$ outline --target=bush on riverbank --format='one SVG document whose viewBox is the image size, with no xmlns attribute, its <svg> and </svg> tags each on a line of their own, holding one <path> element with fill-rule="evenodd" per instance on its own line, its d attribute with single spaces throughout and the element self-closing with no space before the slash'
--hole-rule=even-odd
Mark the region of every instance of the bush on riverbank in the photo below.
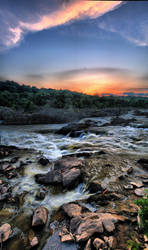
<svg viewBox="0 0 148 250">
<path fill-rule="evenodd" d="M 148 107 L 148 98 L 140 97 L 127 97 L 107 96 L 99 97 L 96 95 L 93 96 L 66 90 L 44 89 L 46 88 L 39 89 L 35 87 L 32 87 L 24 85 L 19 85 L 18 83 L 11 81 L 0 81 L 0 106 L 9 107 L 15 110 L 21 109 L 24 111 L 32 111 L 36 110 L 40 107 L 43 107 L 69 110 L 90 109 L 98 109 L 112 107 L 139 107 L 144 108 Z"/>
</svg>

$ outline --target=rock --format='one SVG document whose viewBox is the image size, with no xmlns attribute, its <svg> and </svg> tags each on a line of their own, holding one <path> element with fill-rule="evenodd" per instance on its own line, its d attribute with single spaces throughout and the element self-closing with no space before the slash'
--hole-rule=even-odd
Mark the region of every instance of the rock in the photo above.
<svg viewBox="0 0 148 250">
<path fill-rule="evenodd" d="M 39 174 L 35 175 L 35 180 L 39 183 L 46 185 L 52 185 L 61 184 L 62 182 L 62 176 L 61 171 L 53 170 L 52 170 L 46 174 Z"/>
<path fill-rule="evenodd" d="M 75 157 L 66 157 L 62 158 L 62 159 L 55 162 L 54 170 L 55 168 L 55 170 L 64 169 L 79 168 L 83 167 L 83 160 L 79 159 Z"/>
<path fill-rule="evenodd" d="M 38 245 L 39 244 L 38 239 L 37 237 L 33 237 L 32 241 L 30 243 L 31 247 L 34 247 Z"/>
<path fill-rule="evenodd" d="M 11 227 L 11 225 L 7 223 L 5 224 L 3 224 L 0 228 L 0 243 L 5 242 L 9 237 L 12 232 Z"/>
<path fill-rule="evenodd" d="M 80 182 L 81 178 L 81 173 L 80 169 L 74 168 L 71 169 L 66 171 L 65 170 L 62 174 L 62 181 L 63 187 L 75 187 Z"/>
<path fill-rule="evenodd" d="M 84 250 L 91 250 L 91 240 L 90 238 L 87 242 L 86 246 L 85 246 Z"/>
<path fill-rule="evenodd" d="M 136 182 L 130 182 L 131 186 L 132 184 L 133 186 L 138 188 L 143 187 L 143 183 L 140 181 Z"/>
<path fill-rule="evenodd" d="M 144 188 L 138 188 L 136 189 L 135 189 L 134 193 L 138 196 L 143 197 L 145 194 Z"/>
<path fill-rule="evenodd" d="M 133 167 L 129 167 L 131 168 L 128 168 L 127 173 L 130 174 L 133 172 Z"/>
<path fill-rule="evenodd" d="M 103 186 L 100 182 L 96 181 L 91 181 L 93 182 L 89 183 L 88 189 L 91 193 L 95 193 L 99 191 L 103 192 L 102 191 L 104 190 Z"/>
<path fill-rule="evenodd" d="M 20 157 L 13 157 L 10 162 L 11 163 L 13 164 L 17 162 L 19 158 Z"/>
<path fill-rule="evenodd" d="M 0 201 L 4 201 L 8 199 L 7 198 L 9 197 L 9 190 L 7 186 L 8 185 L 3 184 L 1 185 L 0 186 Z"/>
<path fill-rule="evenodd" d="M 41 207 L 36 208 L 33 215 L 32 226 L 41 226 L 45 225 L 47 221 L 48 213 L 47 209 L 45 207 L 39 206 Z"/>
<path fill-rule="evenodd" d="M 38 161 L 38 163 L 44 166 L 46 166 L 49 162 L 49 160 L 43 157 L 41 157 Z"/>
<path fill-rule="evenodd" d="M 3 181 L 1 179 L 0 181 L 0 185 L 2 185 Z"/>
<path fill-rule="evenodd" d="M 134 186 L 133 188 L 133 185 L 124 185 L 124 189 L 129 190 L 133 190 Z"/>
<path fill-rule="evenodd" d="M 60 184 L 64 187 L 68 188 L 75 187 L 81 180 L 81 171 L 80 169 L 83 165 L 83 161 L 78 159 L 74 157 L 66 157 L 56 162 L 54 167 L 51 171 L 46 174 L 37 174 L 35 177 L 36 181 L 39 183 L 47 185 L 53 185 Z"/>
<path fill-rule="evenodd" d="M 74 239 L 73 235 L 69 233 L 66 227 L 63 227 L 60 233 L 59 232 L 60 239 L 62 243 L 66 242 L 70 242 L 74 241 Z"/>
<path fill-rule="evenodd" d="M 43 200 L 45 198 L 46 194 L 44 191 L 39 190 L 36 195 L 36 198 L 40 200 Z"/>
<path fill-rule="evenodd" d="M 64 135 L 68 135 L 72 137 L 77 137 L 81 135 L 84 131 L 85 130 L 89 128 L 91 125 L 92 127 L 92 123 L 87 123 L 87 122 L 85 123 L 73 123 L 69 124 L 66 126 L 65 126 L 56 132 L 56 133 Z"/>
<path fill-rule="evenodd" d="M 113 232 L 115 229 L 115 223 L 116 223 L 120 221 L 124 221 L 128 219 L 127 218 L 123 216 L 115 215 L 117 214 L 103 213 L 85 213 L 78 217 L 75 217 L 72 219 L 70 224 L 72 232 L 73 233 L 75 234 L 76 240 L 77 242 L 84 241 L 88 240 L 94 233 L 103 233 L 104 231 L 104 229 L 109 233 Z"/>
<path fill-rule="evenodd" d="M 73 217 L 80 216 L 82 211 L 82 207 L 74 203 L 68 203 L 70 204 L 66 204 L 62 206 L 62 208 L 67 215 L 71 218 Z"/>
<path fill-rule="evenodd" d="M 95 249 L 99 250 L 101 248 L 105 247 L 105 242 L 99 238 L 96 238 L 93 242 L 93 244 L 95 248 Z"/>
<path fill-rule="evenodd" d="M 142 182 L 145 184 L 148 184 L 148 179 L 144 179 Z"/>
<path fill-rule="evenodd" d="M 136 162 L 141 165 L 141 166 L 147 170 L 148 170 L 148 159 L 142 158 Z"/>
<path fill-rule="evenodd" d="M 117 246 L 117 242 L 115 238 L 116 237 L 111 236 L 107 237 L 105 235 L 104 240 L 108 245 L 111 249 L 115 249 Z"/>
</svg>

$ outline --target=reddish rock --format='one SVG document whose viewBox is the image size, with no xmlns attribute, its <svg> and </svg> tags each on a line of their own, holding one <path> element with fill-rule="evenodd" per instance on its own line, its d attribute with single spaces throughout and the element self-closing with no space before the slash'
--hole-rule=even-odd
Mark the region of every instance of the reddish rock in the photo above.
<svg viewBox="0 0 148 250">
<path fill-rule="evenodd" d="M 108 245 L 111 249 L 115 249 L 117 247 L 117 243 L 116 239 L 112 236 L 106 237 L 105 235 L 104 240 Z"/>
<path fill-rule="evenodd" d="M 136 181 L 138 182 L 130 182 L 131 186 L 132 184 L 133 186 L 138 188 L 143 187 L 143 183 L 140 181 Z"/>
<path fill-rule="evenodd" d="M 134 189 L 136 190 L 134 191 L 137 196 L 142 197 L 146 194 L 145 193 L 144 188 L 136 188 L 138 189 Z"/>
<path fill-rule="evenodd" d="M 64 169 L 77 168 L 81 168 L 83 166 L 83 162 L 82 160 L 75 157 L 64 157 L 66 158 L 62 158 L 62 159 L 57 161 L 55 164 L 54 169 Z"/>
<path fill-rule="evenodd" d="M 39 244 L 38 239 L 37 237 L 33 237 L 32 241 L 30 243 L 31 247 L 34 247 L 38 245 Z"/>
<path fill-rule="evenodd" d="M 36 208 L 33 215 L 32 226 L 41 226 L 45 225 L 47 220 L 48 214 L 48 212 L 46 208 L 45 207 L 41 207 L 41 206 L 37 208 Z"/>
<path fill-rule="evenodd" d="M 70 217 L 73 217 L 80 216 L 82 211 L 82 207 L 74 203 L 68 203 L 70 204 L 66 204 L 62 206 L 62 208 L 66 214 Z"/>
<path fill-rule="evenodd" d="M 5 242 L 9 237 L 12 232 L 10 224 L 6 223 L 7 224 L 3 224 L 0 228 L 0 243 Z"/>
<path fill-rule="evenodd" d="M 95 248 L 95 249 L 99 250 L 101 248 L 105 247 L 105 242 L 99 238 L 96 238 L 93 242 L 93 244 Z"/>
</svg>

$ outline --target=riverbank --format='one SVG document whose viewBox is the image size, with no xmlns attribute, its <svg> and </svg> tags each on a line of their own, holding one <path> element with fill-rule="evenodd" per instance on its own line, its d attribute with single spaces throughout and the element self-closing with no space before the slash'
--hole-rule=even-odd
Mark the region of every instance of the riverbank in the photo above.
<svg viewBox="0 0 148 250">
<path fill-rule="evenodd" d="M 134 204 L 134 200 L 145 196 L 145 191 L 148 187 L 148 129 L 144 126 L 147 122 L 147 113 L 143 114 L 130 111 L 118 117 L 110 116 L 88 118 L 72 124 L 14 126 L 1 125 L 0 170 L 0 214 L 1 226 L 8 224 L 7 229 L 7 236 L 3 242 L 3 249 L 11 250 L 42 249 L 46 250 L 63 249 L 96 249 L 100 248 L 109 249 L 128 249 L 128 241 L 133 239 L 139 242 L 141 250 L 147 246 L 142 231 L 138 228 L 137 219 L 138 207 Z"/>
</svg>

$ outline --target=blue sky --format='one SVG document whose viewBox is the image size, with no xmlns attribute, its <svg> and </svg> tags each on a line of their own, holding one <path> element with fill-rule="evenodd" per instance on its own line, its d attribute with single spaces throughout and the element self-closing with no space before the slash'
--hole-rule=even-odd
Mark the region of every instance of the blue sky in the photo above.
<svg viewBox="0 0 148 250">
<path fill-rule="evenodd" d="M 22 0 L 21 3 L 17 0 L 1 0 L 0 21 L 0 28 L 1 32 L 0 43 L 0 79 L 7 79 L 39 87 L 43 87 L 61 89 L 69 89 L 91 94 L 101 94 L 106 93 L 121 94 L 124 92 L 129 92 L 148 93 L 148 13 L 148 2 L 144 1 L 134 1 L 130 2 L 116 1 L 79 1 L 75 0 L 71 1 L 56 0 L 52 1 L 46 0 Z"/>
</svg>

